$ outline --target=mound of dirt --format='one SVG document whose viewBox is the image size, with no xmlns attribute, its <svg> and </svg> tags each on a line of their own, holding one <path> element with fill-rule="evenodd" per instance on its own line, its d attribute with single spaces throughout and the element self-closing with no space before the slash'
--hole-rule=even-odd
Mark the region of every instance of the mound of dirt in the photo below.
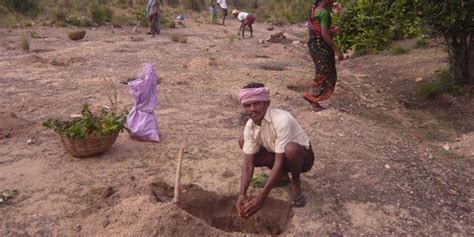
<svg viewBox="0 0 474 237">
<path fill-rule="evenodd" d="M 246 233 L 271 235 L 282 234 L 286 229 L 290 219 L 290 207 L 288 202 L 275 199 L 269 197 L 266 201 L 263 208 L 254 216 L 248 219 L 239 218 L 234 208 L 235 196 L 221 196 L 216 193 L 207 191 L 196 185 L 190 184 L 183 187 L 183 194 L 180 207 L 195 217 L 202 219 L 209 225 L 218 229 L 231 233 L 235 232 Z M 169 201 L 172 197 L 173 188 L 164 183 L 159 182 L 150 184 L 153 197 L 160 201 Z"/>
</svg>

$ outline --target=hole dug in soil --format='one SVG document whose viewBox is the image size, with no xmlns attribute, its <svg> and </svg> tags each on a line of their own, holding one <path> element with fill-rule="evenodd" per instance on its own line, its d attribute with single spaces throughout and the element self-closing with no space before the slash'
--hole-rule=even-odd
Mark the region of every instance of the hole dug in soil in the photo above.
<svg viewBox="0 0 474 237">
<path fill-rule="evenodd" d="M 288 202 L 268 197 L 260 211 L 252 217 L 248 219 L 240 218 L 235 211 L 234 204 L 237 198 L 236 196 L 223 196 L 216 193 L 207 191 L 194 184 L 182 185 L 182 190 L 180 207 L 194 216 L 203 220 L 210 225 L 227 232 L 240 232 L 245 233 L 275 235 L 283 233 L 286 229 L 291 217 L 290 207 Z M 161 182 L 155 182 L 150 185 L 151 189 L 151 193 L 154 199 L 160 202 L 167 202 L 171 200 L 173 195 L 173 188 L 165 183 Z"/>
</svg>

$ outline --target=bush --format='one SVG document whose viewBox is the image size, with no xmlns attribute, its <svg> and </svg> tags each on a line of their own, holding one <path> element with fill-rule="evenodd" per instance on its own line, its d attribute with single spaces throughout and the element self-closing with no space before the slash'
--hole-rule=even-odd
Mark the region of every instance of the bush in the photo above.
<svg viewBox="0 0 474 237">
<path fill-rule="evenodd" d="M 396 0 L 392 1 L 365 1 L 349 2 L 345 5 L 346 11 L 341 15 L 334 18 L 335 23 L 343 29 L 342 33 L 336 37 L 336 43 L 344 50 L 352 49 L 354 50 L 371 49 L 379 51 L 384 49 L 388 43 L 397 39 L 415 37 L 420 34 L 420 21 L 415 12 L 408 12 L 407 10 L 410 3 L 405 0 Z"/>
<path fill-rule="evenodd" d="M 118 16 L 114 15 L 113 17 L 112 15 L 111 24 L 115 27 L 121 27 L 121 25 L 128 23 L 128 19 L 127 18 L 122 16 Z"/>
<path fill-rule="evenodd" d="M 95 3 L 91 3 L 88 7 L 88 11 L 91 16 L 92 21 L 98 24 L 102 24 L 105 22 L 110 22 L 112 19 L 113 13 L 112 9 L 107 6 Z"/>
<path fill-rule="evenodd" d="M 426 40 L 420 38 L 416 40 L 414 46 L 412 47 L 417 48 L 423 48 L 427 47 L 428 44 Z"/>
<path fill-rule="evenodd" d="M 394 44 L 396 45 L 392 46 L 391 53 L 393 55 L 399 55 L 404 54 L 408 52 L 408 50 L 401 45 L 399 44 Z"/>
<path fill-rule="evenodd" d="M 426 83 L 422 85 L 420 89 L 420 93 L 423 97 L 428 98 L 446 92 L 450 93 L 452 95 L 456 96 L 460 95 L 461 91 L 461 87 L 455 83 L 453 79 L 452 80 L 452 75 L 447 71 L 442 71 L 437 74 L 435 80 Z"/>
<path fill-rule="evenodd" d="M 142 9 L 136 9 L 134 12 L 135 17 L 139 24 L 139 25 L 144 26 L 148 26 L 148 19 L 147 19 L 145 11 Z"/>
<path fill-rule="evenodd" d="M 5 7 L 1 6 L 0 7 L 0 27 L 14 27 L 16 24 L 16 20 L 15 18 Z"/>
<path fill-rule="evenodd" d="M 201 11 L 207 9 L 208 5 L 208 3 L 207 5 L 208 0 L 181 0 L 181 3 L 184 8 L 185 8 L 200 12 Z"/>
<path fill-rule="evenodd" d="M 17 12 L 21 14 L 31 16 L 33 17 L 38 15 L 40 10 L 39 5 L 37 0 L 0 0 L 0 5 L 2 5 L 13 11 Z"/>
</svg>

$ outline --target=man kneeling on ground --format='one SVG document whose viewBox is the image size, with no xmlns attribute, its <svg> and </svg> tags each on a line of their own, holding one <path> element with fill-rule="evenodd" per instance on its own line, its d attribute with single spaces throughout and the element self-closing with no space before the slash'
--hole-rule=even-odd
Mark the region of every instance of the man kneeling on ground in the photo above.
<svg viewBox="0 0 474 237">
<path fill-rule="evenodd" d="M 288 194 L 292 202 L 292 207 L 301 207 L 305 205 L 305 200 L 300 185 L 300 174 L 311 169 L 314 161 L 314 154 L 308 137 L 294 117 L 289 112 L 279 109 L 269 108 L 270 103 L 269 96 L 269 89 L 260 83 L 250 83 L 240 90 L 238 99 L 249 119 L 246 124 L 243 135 L 239 140 L 239 144 L 245 155 L 242 168 L 240 192 L 238 199 L 236 203 L 236 208 L 240 217 L 247 218 L 253 215 L 259 210 L 279 178 L 284 177 L 291 173 L 291 179 L 290 188 Z M 250 202 L 246 203 L 246 194 L 254 171 L 254 167 L 262 167 L 264 166 L 270 168 L 271 172 L 261 192 L 256 195 Z"/>
</svg>

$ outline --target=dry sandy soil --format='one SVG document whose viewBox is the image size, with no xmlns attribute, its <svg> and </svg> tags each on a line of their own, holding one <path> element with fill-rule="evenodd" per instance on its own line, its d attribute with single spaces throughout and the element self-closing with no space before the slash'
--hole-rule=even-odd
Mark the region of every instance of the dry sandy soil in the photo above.
<svg viewBox="0 0 474 237">
<path fill-rule="evenodd" d="M 152 38 L 129 27 L 87 29 L 86 39 L 76 42 L 68 39 L 64 28 L 35 27 L 23 29 L 0 29 L 0 191 L 18 189 L 18 195 L 0 205 L 0 236 L 106 236 L 115 235 L 134 236 L 167 235 L 182 236 L 211 235 L 274 234 L 305 236 L 358 236 L 365 235 L 466 236 L 474 234 L 473 216 L 474 100 L 467 94 L 459 97 L 441 96 L 427 101 L 418 95 L 419 85 L 447 66 L 444 50 L 434 45 L 424 49 L 414 49 L 401 57 L 384 54 L 363 56 L 338 63 L 339 82 L 334 96 L 323 104 L 327 109 L 318 113 L 311 112 L 301 93 L 307 89 L 313 74 L 313 67 L 305 45 L 290 42 L 296 40 L 305 41 L 305 26 L 278 27 L 272 32 L 266 31 L 266 25 L 256 23 L 254 39 L 239 40 L 235 34 L 239 24 L 232 19 L 227 27 L 200 23 L 205 18 L 188 21 L 187 28 L 163 30 L 162 35 Z M 239 188 L 242 154 L 236 143 L 244 124 L 236 97 L 239 88 L 252 81 L 264 82 L 272 91 L 272 107 L 289 110 L 299 121 L 311 138 L 317 157 L 316 166 L 302 177 L 303 190 L 309 200 L 305 208 L 289 209 L 285 187 L 274 189 L 262 211 L 249 221 L 238 219 L 231 207 Z M 156 109 L 162 136 L 162 143 L 149 143 L 132 140 L 124 132 L 106 154 L 88 159 L 76 159 L 65 153 L 53 132 L 42 127 L 41 122 L 50 117 L 66 117 L 79 111 L 83 103 L 88 102 L 96 106 L 109 104 L 101 82 L 104 77 L 114 80 L 119 92 L 120 107 L 131 109 L 133 102 L 126 85 L 120 83 L 136 76 L 147 63 L 153 63 L 160 77 L 158 88 L 159 104 Z M 184 200 L 181 207 L 169 204 L 178 150 L 183 144 L 186 150 L 183 167 Z M 291 40 L 286 44 L 262 44 L 258 40 L 283 30 Z M 34 30 L 40 38 L 31 39 L 31 52 L 25 53 L 18 46 L 20 37 Z M 169 39 L 174 32 L 187 36 L 187 44 L 175 43 Z M 28 145 L 29 138 L 37 141 Z"/>
</svg>

